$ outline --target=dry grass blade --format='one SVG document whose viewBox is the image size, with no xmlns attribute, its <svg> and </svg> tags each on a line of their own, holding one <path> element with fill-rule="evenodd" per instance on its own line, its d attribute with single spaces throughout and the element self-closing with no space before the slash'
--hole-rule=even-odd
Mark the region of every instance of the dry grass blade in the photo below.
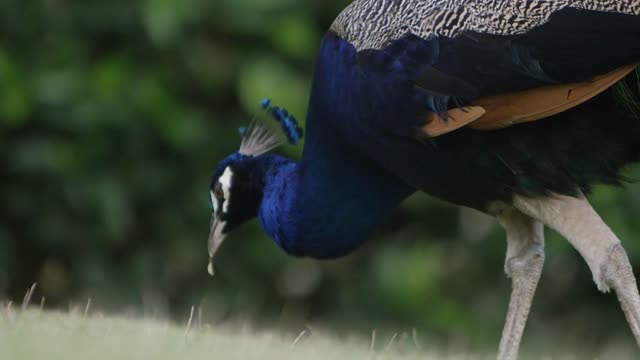
<svg viewBox="0 0 640 360">
<path fill-rule="evenodd" d="M 373 328 L 372 333 L 370 345 L 370 352 L 374 352 L 375 350 L 376 334 L 376 330 L 374 329 Z"/>
<path fill-rule="evenodd" d="M 296 338 L 293 342 L 292 345 L 292 347 L 295 347 L 300 340 L 306 335 L 307 331 L 305 328 Z"/>
<path fill-rule="evenodd" d="M 83 318 L 86 318 L 90 310 L 91 305 L 92 303 L 92 299 L 90 298 L 88 298 L 83 314 Z"/>
<path fill-rule="evenodd" d="M 33 283 L 32 285 L 27 291 L 24 297 L 22 305 L 22 310 L 24 311 L 28 307 L 30 303 L 34 293 L 37 286 L 37 283 Z"/>
<path fill-rule="evenodd" d="M 417 350 L 422 351 L 422 347 L 418 339 L 417 329 L 413 327 L 412 332 L 412 338 L 415 346 Z"/>
<path fill-rule="evenodd" d="M 194 316 L 195 310 L 195 306 L 192 306 L 190 312 L 190 314 L 186 329 L 185 330 L 183 339 L 183 343 L 186 343 L 188 339 L 188 337 L 192 324 Z"/>
<path fill-rule="evenodd" d="M 395 343 L 396 339 L 398 335 L 398 333 L 394 333 L 393 335 L 387 344 L 385 348 L 384 352 L 388 352 L 393 346 Z"/>
<path fill-rule="evenodd" d="M 3 311 L 9 323 L 14 324 L 16 319 L 15 314 L 13 311 L 12 306 L 12 301 L 8 301 L 5 307 L 4 306 L 4 311 Z"/>
</svg>

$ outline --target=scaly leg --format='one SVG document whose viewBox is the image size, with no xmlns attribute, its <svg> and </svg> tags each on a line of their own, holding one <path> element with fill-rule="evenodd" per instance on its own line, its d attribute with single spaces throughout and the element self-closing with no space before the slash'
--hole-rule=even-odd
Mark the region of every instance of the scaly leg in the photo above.
<svg viewBox="0 0 640 360">
<path fill-rule="evenodd" d="M 604 282 L 609 286 L 615 290 L 623 311 L 638 345 L 640 347 L 640 298 L 635 277 L 627 255 L 621 244 L 616 244 L 611 248 L 608 259 L 602 265 L 602 274 Z"/>
<path fill-rule="evenodd" d="M 602 292 L 607 292 L 612 288 L 616 293 L 636 341 L 640 347 L 640 298 L 636 281 L 628 258 L 619 240 L 608 227 L 583 196 L 578 198 L 563 196 L 554 196 L 543 199 L 530 199 L 518 197 L 514 198 L 514 204 L 517 208 L 561 233 L 578 251 L 588 264 L 593 274 L 594 281 Z"/>
<path fill-rule="evenodd" d="M 513 208 L 501 209 L 498 219 L 507 232 L 507 255 L 505 265 L 505 272 L 512 280 L 512 291 L 508 311 L 498 352 L 498 360 L 512 360 L 517 358 L 518 351 L 534 295 L 542 270 L 544 262 L 544 239 L 543 224 Z"/>
</svg>

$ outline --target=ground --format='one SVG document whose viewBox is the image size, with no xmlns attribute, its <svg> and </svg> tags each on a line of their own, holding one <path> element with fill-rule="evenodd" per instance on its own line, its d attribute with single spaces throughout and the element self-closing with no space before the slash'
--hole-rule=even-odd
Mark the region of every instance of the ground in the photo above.
<svg viewBox="0 0 640 360">
<path fill-rule="evenodd" d="M 182 325 L 150 319 L 139 319 L 128 317 L 107 317 L 97 314 L 85 313 L 82 308 L 69 312 L 52 312 L 35 309 L 24 310 L 3 304 L 0 314 L 0 359 L 31 360 L 72 360 L 152 359 L 156 360 L 173 359 L 197 360 L 203 359 L 247 360 L 254 359 L 355 360 L 359 359 L 370 360 L 418 360 L 491 359 L 492 355 L 451 354 L 447 355 L 418 349 L 419 343 L 413 351 L 396 345 L 397 339 L 378 339 L 372 351 L 369 339 L 338 339 L 322 334 L 304 332 L 299 337 L 253 330 L 247 326 L 216 328 L 198 322 L 197 313 Z M 601 354 L 588 356 L 566 355 L 562 356 L 522 357 L 528 359 L 577 359 L 600 358 Z"/>
</svg>

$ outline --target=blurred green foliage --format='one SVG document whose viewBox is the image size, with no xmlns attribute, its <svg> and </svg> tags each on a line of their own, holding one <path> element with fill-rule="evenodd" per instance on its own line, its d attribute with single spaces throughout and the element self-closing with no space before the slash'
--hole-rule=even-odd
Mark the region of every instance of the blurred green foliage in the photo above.
<svg viewBox="0 0 640 360">
<path fill-rule="evenodd" d="M 0 298 L 20 299 L 32 282 L 38 282 L 37 298 L 44 296 L 49 307 L 63 307 L 90 297 L 99 308 L 119 312 L 130 310 L 158 316 L 184 317 L 193 303 L 201 308 L 205 319 L 213 324 L 245 318 L 294 329 L 317 326 L 369 332 L 374 328 L 405 332 L 417 327 L 421 333 L 457 345 L 497 343 L 506 310 L 510 284 L 503 274 L 504 236 L 489 217 L 467 210 L 460 210 L 419 194 L 408 200 L 360 251 L 347 258 L 326 263 L 285 257 L 253 222 L 234 233 L 224 245 L 218 257 L 219 278 L 206 276 L 208 216 L 207 183 L 217 162 L 238 147 L 237 128 L 249 120 L 260 98 L 268 96 L 303 118 L 313 67 L 314 53 L 325 30 L 347 1 L 241 0 L 83 0 L 0 0 Z M 546 265 L 528 331 L 528 346 L 553 342 L 558 334 L 582 344 L 632 340 L 614 296 L 599 295 L 586 266 L 564 240 L 550 232 Z M 640 186 L 631 184 L 629 191 L 600 187 L 592 197 L 597 208 L 625 242 L 634 263 L 640 269 Z M 300 148 L 283 148 L 282 153 L 298 158 Z"/>
</svg>

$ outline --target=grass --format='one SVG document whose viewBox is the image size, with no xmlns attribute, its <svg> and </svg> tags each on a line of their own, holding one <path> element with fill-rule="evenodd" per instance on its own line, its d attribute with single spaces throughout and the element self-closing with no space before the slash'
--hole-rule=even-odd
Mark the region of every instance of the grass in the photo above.
<svg viewBox="0 0 640 360">
<path fill-rule="evenodd" d="M 198 325 L 196 319 L 182 326 L 149 319 L 137 319 L 89 315 L 80 310 L 67 313 L 43 311 L 36 309 L 15 309 L 4 304 L 0 313 L 0 359 L 33 360 L 75 360 L 152 359 L 156 360 L 173 359 L 208 359 L 243 360 L 254 359 L 355 360 L 359 359 L 374 360 L 397 359 L 401 360 L 456 359 L 476 359 L 469 356 L 443 356 L 439 354 L 398 349 L 394 345 L 394 339 L 378 340 L 374 352 L 367 340 L 339 339 L 315 333 L 302 333 L 297 337 L 238 328 L 214 328 Z"/>
<path fill-rule="evenodd" d="M 419 350 L 420 345 L 416 342 L 413 347 L 401 346 L 402 341 L 398 335 L 386 340 L 378 338 L 372 346 L 370 339 L 338 339 L 325 334 L 303 332 L 298 337 L 243 328 L 230 327 L 216 328 L 200 324 L 193 313 L 183 326 L 157 320 L 91 315 L 88 307 L 66 313 L 45 311 L 34 308 L 21 308 L 5 304 L 0 306 L 0 359 L 31 360 L 81 360 L 146 359 L 163 360 L 167 359 L 192 360 L 204 359 L 247 360 L 253 359 L 268 360 L 272 359 L 333 360 L 417 360 L 492 359 L 492 355 L 446 354 Z M 521 359 L 633 359 L 634 355 L 617 351 L 606 355 L 602 353 L 580 356 L 566 352 L 561 355 L 534 357 L 522 356 Z M 412 343 L 411 335 L 404 339 L 405 344 Z"/>
</svg>

